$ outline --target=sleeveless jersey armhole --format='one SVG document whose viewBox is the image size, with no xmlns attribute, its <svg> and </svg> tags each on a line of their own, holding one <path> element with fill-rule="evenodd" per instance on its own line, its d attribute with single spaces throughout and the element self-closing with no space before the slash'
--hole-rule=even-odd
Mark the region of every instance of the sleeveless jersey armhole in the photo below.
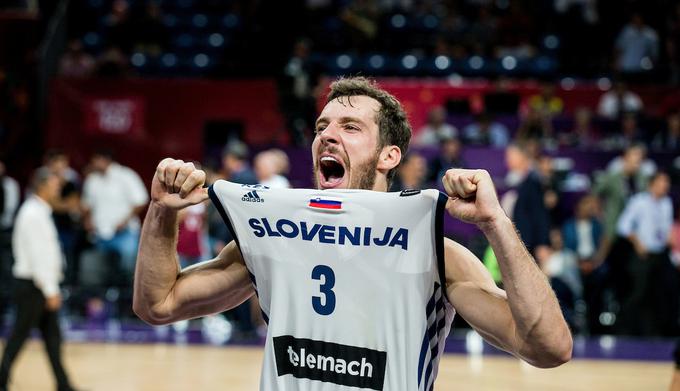
<svg viewBox="0 0 680 391">
<path fill-rule="evenodd" d="M 213 204 L 217 209 L 220 215 L 227 226 L 228 229 L 242 254 L 239 240 L 236 231 L 233 226 L 229 217 L 214 189 L 213 190 L 214 184 L 209 186 L 208 190 L 209 196 Z"/>
<path fill-rule="evenodd" d="M 446 292 L 445 258 L 444 243 L 444 234 L 443 227 L 444 213 L 448 197 L 443 192 L 439 192 L 436 209 L 435 224 L 435 236 L 436 254 L 439 276 L 443 292 Z M 444 294 L 447 301 L 448 303 L 448 295 Z"/>
</svg>

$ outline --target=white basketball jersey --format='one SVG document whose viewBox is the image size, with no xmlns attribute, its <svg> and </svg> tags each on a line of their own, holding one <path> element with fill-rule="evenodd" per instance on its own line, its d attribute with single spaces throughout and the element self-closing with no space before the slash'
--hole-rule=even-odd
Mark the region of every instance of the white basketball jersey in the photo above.
<svg viewBox="0 0 680 391">
<path fill-rule="evenodd" d="M 257 292 L 268 329 L 260 389 L 264 391 L 321 390 L 432 390 L 439 361 L 455 313 L 445 297 L 442 224 L 442 218 L 446 197 L 436 190 L 410 191 L 391 193 L 357 190 L 270 189 L 260 185 L 241 185 L 219 180 L 209 190 L 210 197 L 234 234 Z"/>
</svg>

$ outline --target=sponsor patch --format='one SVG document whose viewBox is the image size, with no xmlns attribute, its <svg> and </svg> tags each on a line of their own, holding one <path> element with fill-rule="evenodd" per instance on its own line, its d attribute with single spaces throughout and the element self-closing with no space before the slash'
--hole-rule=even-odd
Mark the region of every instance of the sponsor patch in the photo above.
<svg viewBox="0 0 680 391">
<path fill-rule="evenodd" d="M 364 348 L 308 339 L 300 339 L 287 335 L 273 338 L 273 342 L 278 376 L 291 375 L 297 378 L 303 378 L 341 385 L 378 390 L 383 390 L 386 364 L 386 352 Z"/>
</svg>

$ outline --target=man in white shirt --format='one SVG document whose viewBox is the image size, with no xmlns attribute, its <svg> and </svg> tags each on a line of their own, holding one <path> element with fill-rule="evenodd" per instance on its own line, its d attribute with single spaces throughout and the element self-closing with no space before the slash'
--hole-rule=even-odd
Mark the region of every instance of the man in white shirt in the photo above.
<svg viewBox="0 0 680 391">
<path fill-rule="evenodd" d="M 61 298 L 59 284 L 63 277 L 62 272 L 63 261 L 56 228 L 52 219 L 52 204 L 57 201 L 60 194 L 60 179 L 45 168 L 35 171 L 31 184 L 33 193 L 19 209 L 12 238 L 12 243 L 15 261 L 13 272 L 15 279 L 15 292 L 17 311 L 16 320 L 7 342 L 0 366 L 0 391 L 6 391 L 11 367 L 33 327 L 38 327 L 44 339 L 48 355 L 57 383 L 59 391 L 73 391 L 61 361 L 61 333 L 58 320 L 57 312 L 61 305 Z"/>
<path fill-rule="evenodd" d="M 639 193 L 631 197 L 619 219 L 617 229 L 620 236 L 630 241 L 635 254 L 628 261 L 628 272 L 632 280 L 632 285 L 628 299 L 623 304 L 621 316 L 623 331 L 627 333 L 649 335 L 675 335 L 678 328 L 678 283 L 675 276 L 675 271 L 670 261 L 668 248 L 673 220 L 673 209 L 672 202 L 668 194 L 670 187 L 670 180 L 668 174 L 658 171 L 651 179 L 647 191 Z"/>
<path fill-rule="evenodd" d="M 420 130 L 414 144 L 418 146 L 426 146 L 435 147 L 439 145 L 441 141 L 458 137 L 458 129 L 453 126 L 453 125 L 446 123 L 446 112 L 444 108 L 440 106 L 433 108 L 429 114 L 427 124 L 422 128 Z"/>
<path fill-rule="evenodd" d="M 126 282 L 133 273 L 139 238 L 140 223 L 138 215 L 145 207 L 148 200 L 147 190 L 138 174 L 131 169 L 114 162 L 111 152 L 99 151 L 92 156 L 91 163 L 93 170 L 86 178 L 83 187 L 83 203 L 87 210 L 86 221 L 86 228 L 96 236 L 96 246 L 100 251 L 119 257 L 120 270 Z"/>
<path fill-rule="evenodd" d="M 614 86 L 614 88 L 602 95 L 599 100 L 597 112 L 599 116 L 612 120 L 619 118 L 624 113 L 636 113 L 641 112 L 644 106 L 640 97 L 635 93 L 628 89 L 627 85 L 623 82 L 617 81 Z"/>
</svg>

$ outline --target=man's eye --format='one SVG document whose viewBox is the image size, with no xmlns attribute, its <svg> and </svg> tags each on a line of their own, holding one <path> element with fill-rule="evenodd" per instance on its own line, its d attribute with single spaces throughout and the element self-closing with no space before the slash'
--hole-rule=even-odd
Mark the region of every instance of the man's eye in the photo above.
<svg viewBox="0 0 680 391">
<path fill-rule="evenodd" d="M 345 128 L 349 130 L 358 130 L 360 129 L 356 126 L 354 125 L 349 124 L 345 125 Z"/>
<path fill-rule="evenodd" d="M 325 126 L 317 126 L 315 130 L 315 133 L 319 134 L 320 133 L 324 131 L 325 130 Z"/>
</svg>

